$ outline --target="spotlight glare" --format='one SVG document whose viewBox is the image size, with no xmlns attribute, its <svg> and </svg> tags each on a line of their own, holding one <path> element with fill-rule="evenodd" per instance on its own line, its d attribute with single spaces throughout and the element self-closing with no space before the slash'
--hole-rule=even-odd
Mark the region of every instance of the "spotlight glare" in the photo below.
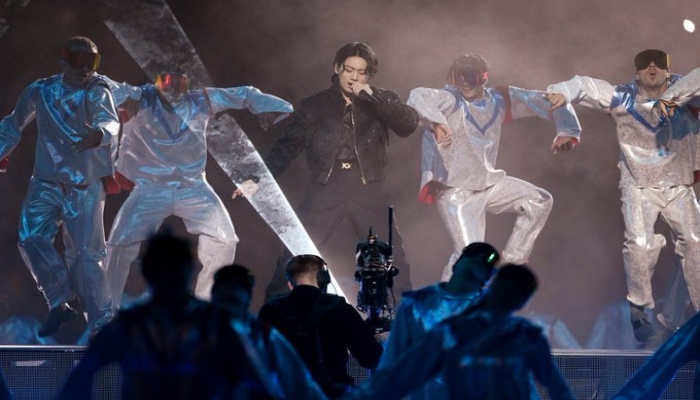
<svg viewBox="0 0 700 400">
<path fill-rule="evenodd" d="M 686 31 L 690 33 L 694 33 L 695 31 L 695 23 L 692 21 L 688 19 L 685 19 L 683 22 L 683 27 Z"/>
</svg>

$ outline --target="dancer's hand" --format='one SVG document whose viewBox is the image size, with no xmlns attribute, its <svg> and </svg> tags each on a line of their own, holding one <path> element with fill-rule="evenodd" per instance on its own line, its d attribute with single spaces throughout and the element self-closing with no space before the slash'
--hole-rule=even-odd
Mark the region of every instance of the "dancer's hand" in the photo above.
<svg viewBox="0 0 700 400">
<path fill-rule="evenodd" d="M 576 138 L 568 136 L 558 136 L 554 141 L 551 146 L 551 150 L 554 155 L 560 152 L 566 152 L 570 151 L 578 144 L 578 140 Z"/>
<path fill-rule="evenodd" d="M 562 94 L 558 93 L 545 93 L 545 98 L 553 105 L 550 107 L 550 111 L 553 111 L 565 105 L 566 105 L 567 101 L 566 97 Z"/>
<path fill-rule="evenodd" d="M 435 137 L 437 144 L 441 146 L 446 146 L 452 143 L 452 136 L 451 131 L 448 125 L 444 124 L 437 124 L 437 123 L 433 125 L 433 133 Z"/>
<path fill-rule="evenodd" d="M 243 181 L 233 193 L 231 197 L 233 200 L 239 197 L 244 198 L 248 197 L 249 198 L 253 196 L 259 189 L 259 185 L 255 181 L 250 180 Z"/>
<path fill-rule="evenodd" d="M 72 145 L 75 150 L 79 152 L 98 147 L 102 143 L 103 133 L 101 130 L 90 128 L 86 123 L 85 128 L 85 132 L 76 134 L 80 139 L 72 144 Z"/>
<path fill-rule="evenodd" d="M 673 100 L 669 100 L 659 99 L 659 100 L 654 107 L 658 109 L 663 116 L 668 118 L 673 116 L 678 106 Z"/>
<path fill-rule="evenodd" d="M 258 115 L 258 123 L 261 128 L 266 131 L 273 125 L 274 125 L 276 120 L 282 115 L 287 113 L 273 112 L 265 112 Z"/>
</svg>

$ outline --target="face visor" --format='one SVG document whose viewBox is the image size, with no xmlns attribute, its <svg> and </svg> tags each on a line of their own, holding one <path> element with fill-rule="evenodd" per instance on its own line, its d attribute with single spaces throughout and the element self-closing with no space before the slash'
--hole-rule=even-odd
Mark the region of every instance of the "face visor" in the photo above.
<svg viewBox="0 0 700 400">
<path fill-rule="evenodd" d="M 164 73 L 158 75 L 156 79 L 155 86 L 162 92 L 167 92 L 176 93 L 181 95 L 188 91 L 190 83 L 189 79 L 186 75 L 182 74 L 174 73 Z"/>
<path fill-rule="evenodd" d="M 645 69 L 653 62 L 655 66 L 661 69 L 668 70 L 670 62 L 670 58 L 664 51 L 658 50 L 649 49 L 641 52 L 635 56 L 634 63 L 635 67 L 637 71 Z"/>
<path fill-rule="evenodd" d="M 62 53 L 62 57 L 72 68 L 80 70 L 87 68 L 88 71 L 96 71 L 99 66 L 101 59 L 101 55 L 98 53 L 78 52 L 72 51 L 68 51 L 64 50 Z"/>
</svg>

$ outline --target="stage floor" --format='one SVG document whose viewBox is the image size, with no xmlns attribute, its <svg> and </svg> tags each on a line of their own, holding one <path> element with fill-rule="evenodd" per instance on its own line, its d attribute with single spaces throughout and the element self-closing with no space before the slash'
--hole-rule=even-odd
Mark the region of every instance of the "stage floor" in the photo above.
<svg viewBox="0 0 700 400">
<path fill-rule="evenodd" d="M 80 359 L 84 353 L 85 348 L 81 346 L 0 346 L 0 365 L 15 400 L 53 400 L 73 367 Z M 560 369 L 576 399 L 610 399 L 619 389 L 641 366 L 653 352 L 646 351 L 553 350 L 554 362 Z M 121 375 L 117 365 L 110 365 L 98 374 L 95 382 L 93 399 L 108 400 L 120 398 L 120 389 Z M 683 367 L 661 399 L 688 400 L 692 398 L 695 362 Z M 349 370 L 359 383 L 369 377 L 368 372 L 352 361 Z M 542 399 L 549 399 L 548 395 L 539 388 Z"/>
</svg>

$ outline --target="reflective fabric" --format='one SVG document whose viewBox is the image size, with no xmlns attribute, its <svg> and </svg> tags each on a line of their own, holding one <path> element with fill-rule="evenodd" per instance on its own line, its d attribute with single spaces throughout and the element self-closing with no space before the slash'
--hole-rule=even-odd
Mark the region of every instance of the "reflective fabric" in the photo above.
<svg viewBox="0 0 700 400">
<path fill-rule="evenodd" d="M 121 207 L 114 221 L 108 242 L 108 254 L 106 264 L 115 308 L 121 303 L 122 294 L 127 280 L 131 264 L 138 255 L 141 243 L 157 232 L 163 221 L 171 215 L 181 218 L 188 232 L 194 235 L 199 235 L 197 254 L 202 265 L 195 288 L 195 294 L 202 298 L 209 298 L 214 272 L 220 267 L 233 262 L 238 239 L 228 212 L 220 199 L 208 183 L 202 182 L 199 186 L 179 188 L 137 185 Z"/>
<path fill-rule="evenodd" d="M 409 97 L 408 104 L 414 107 L 429 124 L 447 124 L 452 132 L 452 144 L 439 147 L 433 138 L 432 144 L 424 139 L 422 150 L 422 172 L 421 189 L 430 182 L 435 181 L 447 186 L 473 190 L 482 190 L 495 184 L 507 174 L 503 170 L 495 169 L 502 125 L 508 115 L 514 119 L 536 116 L 548 120 L 554 120 L 558 136 L 580 137 L 580 126 L 572 108 L 564 108 L 555 111 L 553 115 L 547 110 L 551 107 L 544 97 L 545 92 L 508 87 L 508 101 L 497 91 L 488 87 L 483 98 L 469 102 L 457 95 L 454 90 L 419 88 L 412 90 Z"/>
<path fill-rule="evenodd" d="M 540 329 L 525 319 L 505 316 L 497 318 L 481 311 L 470 314 L 457 316 L 444 321 L 426 334 L 423 340 L 401 354 L 391 366 L 379 370 L 358 390 L 346 399 L 380 400 L 398 399 L 420 388 L 437 375 L 442 374 L 449 399 L 475 400 L 494 399 L 531 399 L 534 394 L 530 379 L 530 373 L 547 391 L 552 400 L 569 400 L 573 398 L 564 380 L 552 360 L 549 346 Z"/>
<path fill-rule="evenodd" d="M 393 321 L 392 328 L 378 367 L 379 370 L 390 367 L 400 356 L 414 345 L 421 342 L 426 333 L 439 323 L 450 317 L 458 314 L 470 307 L 480 296 L 480 292 L 475 292 L 460 296 L 456 296 L 444 291 L 445 282 L 426 287 L 416 291 L 403 293 L 401 304 Z M 410 396 L 411 400 L 426 399 L 440 399 L 447 398 L 447 391 L 442 379 L 438 376 L 427 383 L 419 390 L 413 392 Z"/>
<path fill-rule="evenodd" d="M 697 200 L 692 187 L 683 185 L 669 188 L 644 188 L 622 187 L 623 215 L 626 229 L 623 252 L 628 290 L 627 300 L 637 305 L 654 308 L 651 282 L 660 250 L 665 246 L 666 240 L 662 235 L 654 232 L 655 221 L 661 216 L 675 233 L 676 252 L 681 256 L 681 264 L 688 287 L 691 300 L 696 310 L 700 309 L 700 214 L 697 210 Z"/>
<path fill-rule="evenodd" d="M 116 155 L 119 127 L 119 123 L 111 94 L 104 84 L 90 84 L 90 90 L 86 92 L 83 88 L 72 88 L 63 84 L 61 75 L 54 76 L 36 81 L 23 91 L 12 114 L 0 121 L 0 159 L 9 155 L 21 138 L 21 131 L 32 121 L 36 119 L 38 130 L 33 177 L 50 182 L 81 185 L 93 183 L 113 173 L 113 162 Z M 79 152 L 74 149 L 73 145 L 86 130 L 86 123 L 93 129 L 98 129 L 104 134 L 100 147 Z M 96 74 L 91 81 L 99 78 Z"/>
<path fill-rule="evenodd" d="M 109 249 L 107 267 L 112 293 L 115 299 L 115 307 L 119 305 L 131 264 L 138 254 L 140 243 L 157 231 L 164 219 L 171 215 L 182 218 L 189 232 L 199 236 L 198 255 L 203 267 L 198 277 L 195 292 L 198 297 L 208 299 L 214 270 L 233 261 L 238 238 L 226 208 L 206 180 L 205 171 L 207 156 L 206 128 L 211 116 L 223 110 L 248 108 L 252 113 L 271 112 L 289 113 L 293 109 L 288 102 L 271 95 L 264 94 L 254 87 L 216 88 L 189 91 L 172 108 L 162 103 L 153 84 L 147 84 L 138 89 L 126 84 L 110 83 L 117 99 L 139 98 L 139 113 L 124 125 L 117 164 L 117 171 L 136 184 L 135 188 L 119 211 L 112 228 L 108 242 Z"/>
<path fill-rule="evenodd" d="M 102 261 L 105 255 L 103 216 L 105 193 L 100 179 L 113 174 L 113 163 L 116 153 L 119 124 L 112 96 L 101 76 L 93 75 L 82 88 L 74 88 L 64 85 L 60 74 L 34 82 L 22 92 L 13 112 L 0 122 L 0 158 L 6 157 L 19 142 L 22 131 L 32 120 L 36 120 L 38 129 L 34 170 L 20 216 L 19 237 L 19 249 L 25 263 L 31 272 L 51 309 L 77 296 L 87 316 L 88 328 L 93 332 L 110 319 L 110 302 L 106 291 Z M 103 132 L 102 142 L 99 147 L 79 152 L 72 147 L 86 131 L 86 127 Z M 63 258 L 53 245 L 60 226 L 65 247 Z"/>
<path fill-rule="evenodd" d="M 692 105 L 696 107 L 700 107 L 700 68 L 696 68 L 672 85 L 661 97 L 661 99 L 674 101 L 677 105 L 681 106 L 687 104 Z"/>
<path fill-rule="evenodd" d="M 545 190 L 517 178 L 506 176 L 497 183 L 487 189 L 480 191 L 472 191 L 459 188 L 450 188 L 441 192 L 436 201 L 439 213 L 453 241 L 453 253 L 443 271 L 442 281 L 449 280 L 452 274 L 452 267 L 459 257 L 463 248 L 472 242 L 483 242 L 485 238 L 485 213 L 499 214 L 505 212 L 517 214 L 513 230 L 501 254 L 504 262 L 521 264 L 527 261 L 533 249 L 535 240 L 544 226 L 553 204 L 552 196 Z"/>
<path fill-rule="evenodd" d="M 534 242 L 545 223 L 552 206 L 552 197 L 548 192 L 524 181 L 508 177 L 504 171 L 495 168 L 502 124 L 509 118 L 515 119 L 532 116 L 554 121 L 558 135 L 580 137 L 580 125 L 571 107 L 558 110 L 552 115 L 543 92 L 509 87 L 506 100 L 501 93 L 491 88 L 487 88 L 484 97 L 470 102 L 465 100 L 454 88 L 448 87 L 444 90 L 419 88 L 412 91 L 408 102 L 431 124 L 448 124 L 452 133 L 452 142 L 448 145 L 438 145 L 432 133 L 427 130 L 424 134 L 422 144 L 422 170 L 421 191 L 425 190 L 433 181 L 445 186 L 445 190 L 437 194 L 436 202 L 441 216 L 453 240 L 454 251 L 443 272 L 442 280 L 448 280 L 452 273 L 452 266 L 465 246 L 476 241 L 483 241 L 485 232 L 485 213 L 513 212 L 518 214 L 514 230 L 502 254 L 504 262 L 525 263 L 532 251 Z"/>
<path fill-rule="evenodd" d="M 618 166 L 621 171 L 622 210 L 626 228 L 623 255 L 627 277 L 628 300 L 640 306 L 654 307 L 651 280 L 660 250 L 665 246 L 665 239 L 654 231 L 654 225 L 660 216 L 677 234 L 675 242 L 676 252 L 683 260 L 683 270 L 693 304 L 696 310 L 700 310 L 700 215 L 695 194 L 691 186 L 694 180 L 693 171 L 698 169 L 698 122 L 686 108 L 678 109 L 671 119 L 664 120 L 655 108 L 656 100 L 640 95 L 635 81 L 626 85 L 614 86 L 605 81 L 583 76 L 576 76 L 570 80 L 549 86 L 548 91 L 563 94 L 568 101 L 607 112 L 613 117 L 617 125 L 617 136 L 621 151 Z M 672 82 L 679 77 L 673 75 Z M 674 91 L 675 84 L 668 90 Z"/>
<path fill-rule="evenodd" d="M 86 314 L 89 327 L 95 330 L 108 321 L 110 317 L 111 303 L 107 292 L 102 261 L 105 256 L 103 217 L 105 194 L 100 181 L 85 187 L 78 187 L 42 181 L 32 177 L 29 185 L 29 189 L 21 210 L 18 246 L 23 259 L 35 279 L 51 310 L 72 299 L 77 295 Z M 62 227 L 63 239 L 65 250 L 63 259 L 53 244 L 60 227 Z"/>
<path fill-rule="evenodd" d="M 621 181 L 620 186 L 631 185 L 638 187 L 669 187 L 679 185 L 688 185 L 693 183 L 693 171 L 697 164 L 697 145 L 698 121 L 686 110 L 680 109 L 672 119 L 666 123 L 661 120 L 659 112 L 653 108 L 657 99 L 649 99 L 639 94 L 636 82 L 625 85 L 614 86 L 605 81 L 583 76 L 576 76 L 570 80 L 549 86 L 548 91 L 563 94 L 570 102 L 603 111 L 610 114 L 616 122 L 617 136 L 621 151 L 618 166 L 621 171 Z"/>
</svg>

